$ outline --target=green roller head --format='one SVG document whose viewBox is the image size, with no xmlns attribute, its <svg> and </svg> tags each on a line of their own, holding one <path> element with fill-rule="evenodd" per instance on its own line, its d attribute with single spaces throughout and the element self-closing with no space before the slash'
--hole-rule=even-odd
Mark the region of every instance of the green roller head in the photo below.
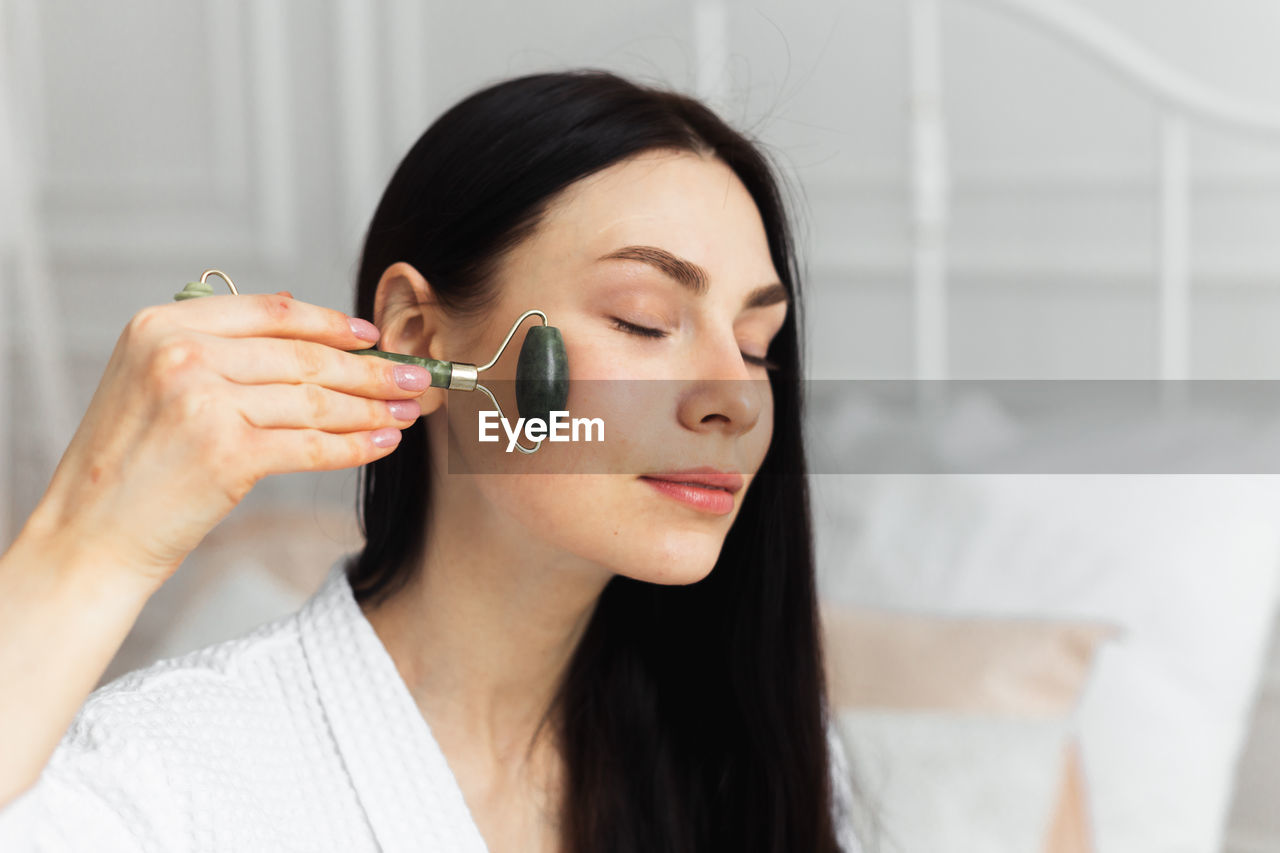
<svg viewBox="0 0 1280 853">
<path fill-rule="evenodd" d="M 566 411 L 569 386 L 569 372 L 568 361 L 561 333 L 557 327 L 539 325 L 530 328 L 526 335 L 517 361 L 515 391 L 519 415 L 527 419 L 536 418 L 550 422 L 550 411 Z"/>
</svg>

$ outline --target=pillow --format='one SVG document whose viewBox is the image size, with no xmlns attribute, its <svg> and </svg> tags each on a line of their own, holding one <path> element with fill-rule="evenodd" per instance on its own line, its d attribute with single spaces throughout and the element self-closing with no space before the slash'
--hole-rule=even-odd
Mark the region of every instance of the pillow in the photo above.
<svg viewBox="0 0 1280 853">
<path fill-rule="evenodd" d="M 1063 716 L 1074 710 L 1100 644 L 1120 634 L 1114 625 L 1067 620 L 966 618 L 884 610 L 823 602 L 820 609 L 824 637 L 826 670 L 832 702 L 842 708 L 924 710 L 983 713 L 1013 716 Z"/>
<path fill-rule="evenodd" d="M 1118 625 L 1123 632 L 1100 650 L 1096 672 L 1083 694 L 1076 719 L 1099 846 L 1102 853 L 1221 849 L 1231 785 L 1266 647 L 1280 561 L 1280 480 L 1274 477 L 1222 476 L 1127 476 L 903 475 L 885 474 L 814 477 L 815 531 L 824 598 L 866 606 L 941 614 L 1073 619 Z M 983 730 L 957 730 L 957 736 L 982 739 Z"/>
<path fill-rule="evenodd" d="M 1081 850 L 1090 835 L 1078 765 L 1074 763 L 1073 714 L 1101 643 L 1116 636 L 1112 626 L 1079 622 L 941 617 L 824 603 L 821 609 L 830 703 L 849 757 L 855 797 L 854 830 L 861 837 L 874 839 L 883 853 L 921 851 Z M 1076 839 L 1075 846 L 1060 846 L 1063 839 Z"/>
<path fill-rule="evenodd" d="M 1067 718 L 1020 718 L 989 714 L 867 709 L 840 711 L 836 721 L 854 772 L 855 802 L 854 829 L 860 838 L 870 839 L 866 849 L 886 853 L 964 853 L 1045 850 L 1064 772 L 1063 754 L 1072 732 Z"/>
</svg>

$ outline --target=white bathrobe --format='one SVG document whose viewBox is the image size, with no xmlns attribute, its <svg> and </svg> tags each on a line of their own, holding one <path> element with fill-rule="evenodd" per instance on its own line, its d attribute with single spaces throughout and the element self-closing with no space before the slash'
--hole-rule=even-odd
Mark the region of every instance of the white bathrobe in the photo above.
<svg viewBox="0 0 1280 853">
<path fill-rule="evenodd" d="M 0 851 L 153 851 L 171 853 L 206 851 L 344 851 L 487 853 L 486 845 L 442 752 L 389 655 L 355 601 L 343 570 L 346 557 L 334 563 L 323 586 L 295 613 L 266 624 L 244 636 L 133 672 L 93 692 L 77 715 L 36 784 L 0 812 Z M 841 811 L 850 808 L 843 753 L 832 751 Z M 846 824 L 844 845 L 852 852 L 859 849 Z"/>
</svg>

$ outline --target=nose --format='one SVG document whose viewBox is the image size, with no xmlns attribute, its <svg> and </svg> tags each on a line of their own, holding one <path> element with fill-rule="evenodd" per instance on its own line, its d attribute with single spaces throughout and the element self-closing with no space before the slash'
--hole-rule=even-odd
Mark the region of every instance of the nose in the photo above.
<svg viewBox="0 0 1280 853">
<path fill-rule="evenodd" d="M 697 431 L 717 430 L 733 434 L 746 434 L 757 424 L 764 406 L 770 403 L 768 379 L 760 379 L 751 375 L 735 341 L 730 337 L 728 342 L 700 348 L 690 369 L 694 377 L 681 389 L 678 410 L 679 418 L 686 428 Z"/>
</svg>

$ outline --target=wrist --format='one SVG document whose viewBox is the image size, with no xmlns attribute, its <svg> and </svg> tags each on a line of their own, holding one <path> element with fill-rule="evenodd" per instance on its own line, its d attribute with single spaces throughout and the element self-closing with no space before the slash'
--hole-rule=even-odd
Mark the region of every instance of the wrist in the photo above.
<svg viewBox="0 0 1280 853">
<path fill-rule="evenodd" d="M 19 570 L 31 577 L 43 577 L 49 581 L 52 589 L 63 595 L 136 604 L 140 608 L 168 577 L 141 571 L 138 562 L 130 560 L 108 541 L 84 535 L 65 526 L 52 525 L 37 509 L 20 531 L 3 558 L 5 562 L 16 562 Z"/>
</svg>

